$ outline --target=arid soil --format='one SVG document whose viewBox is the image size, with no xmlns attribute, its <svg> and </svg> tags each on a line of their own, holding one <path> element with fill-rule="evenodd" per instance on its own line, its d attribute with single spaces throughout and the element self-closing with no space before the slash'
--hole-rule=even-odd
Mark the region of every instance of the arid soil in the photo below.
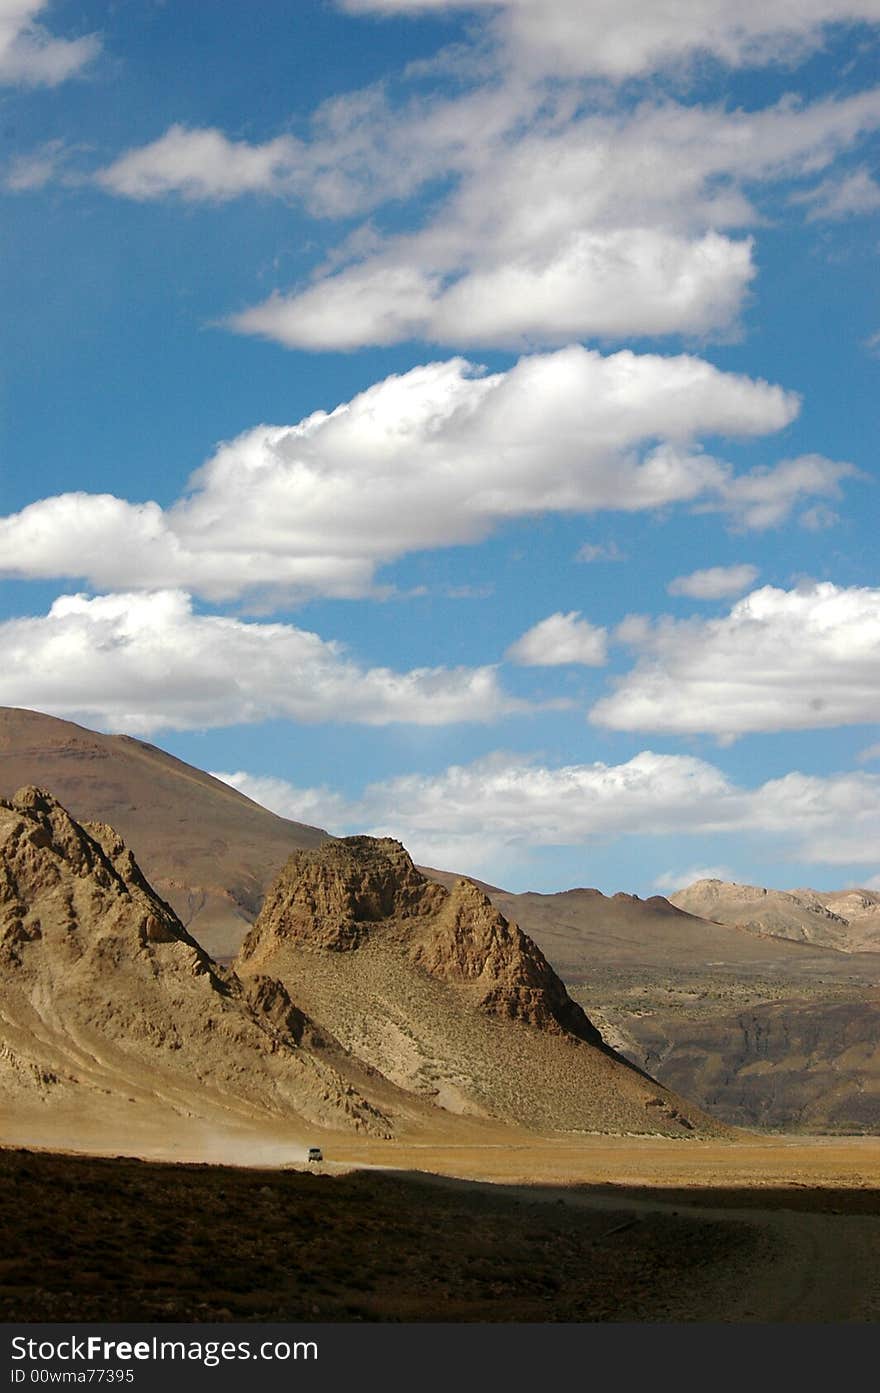
<svg viewBox="0 0 880 1393">
<path fill-rule="evenodd" d="M 518 1145 L 415 1149 L 354 1139 L 348 1149 L 372 1155 L 371 1166 L 419 1164 L 459 1176 L 352 1168 L 359 1157 L 330 1162 L 319 1171 L 154 1164 L 127 1158 L 73 1156 L 0 1149 L 0 1318 L 7 1320 L 174 1320 L 793 1321 L 876 1321 L 880 1314 L 880 1158 L 874 1143 L 708 1142 L 597 1138 L 527 1138 Z M 491 1174 L 494 1185 L 459 1177 Z"/>
</svg>

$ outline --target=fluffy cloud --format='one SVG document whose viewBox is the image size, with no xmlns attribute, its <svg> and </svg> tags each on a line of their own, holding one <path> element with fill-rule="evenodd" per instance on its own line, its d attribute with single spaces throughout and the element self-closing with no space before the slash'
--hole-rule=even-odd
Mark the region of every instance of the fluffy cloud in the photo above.
<svg viewBox="0 0 880 1393">
<path fill-rule="evenodd" d="M 723 567 L 719 566 L 696 571 L 686 575 L 674 578 L 666 587 L 669 594 L 701 599 L 716 599 L 741 593 L 753 584 L 758 574 L 758 569 L 749 563 Z"/>
<path fill-rule="evenodd" d="M 692 229 L 745 226 L 755 221 L 755 212 L 739 190 L 739 183 L 814 176 L 877 125 L 878 94 L 871 90 L 843 99 L 802 103 L 789 96 L 774 107 L 749 111 L 645 100 L 632 109 L 572 114 L 571 103 L 519 82 L 489 82 L 462 93 L 412 97 L 396 103 L 381 85 L 332 98 L 314 110 L 305 139 L 285 133 L 259 143 L 232 139 L 218 128 L 175 125 L 146 145 L 128 149 L 92 177 L 110 192 L 141 201 L 178 194 L 188 201 L 220 201 L 254 192 L 298 198 L 318 217 L 349 217 L 410 196 L 435 177 L 454 175 L 462 180 L 440 218 L 418 241 L 394 242 L 440 256 L 443 245 L 460 238 L 492 235 L 507 251 L 547 252 L 546 235 L 629 227 Z M 501 223 L 487 214 L 479 193 L 488 179 Z"/>
<path fill-rule="evenodd" d="M 21 705 L 111 728 L 147 733 L 160 729 L 187 729 L 255 722 L 282 717 L 305 723 L 352 722 L 378 726 L 399 722 L 430 726 L 465 721 L 490 721 L 510 710 L 525 709 L 500 691 L 494 668 L 426 668 L 403 672 L 361 666 L 338 644 L 289 625 L 243 622 L 233 618 L 197 615 L 185 593 L 168 591 L 149 594 L 69 595 L 59 598 L 44 617 L 8 620 L 0 625 L 0 704 Z"/>
<path fill-rule="evenodd" d="M 229 327 L 298 348 L 332 350 L 418 339 L 458 347 L 543 347 L 588 337 L 729 335 L 756 273 L 751 237 L 731 234 L 761 225 L 762 215 L 751 205 L 751 187 L 816 177 L 880 122 L 880 91 L 804 105 L 789 97 L 770 109 L 740 112 L 657 100 L 585 110 L 570 85 L 541 84 L 534 59 L 561 54 L 563 75 L 578 77 L 583 58 L 600 73 L 621 76 L 702 47 L 737 62 L 780 35 L 814 40 L 833 19 L 880 16 L 880 0 L 854 0 L 847 10 L 833 0 L 737 5 L 735 17 L 724 0 L 584 5 L 579 1 L 533 4 L 491 7 L 508 35 L 526 36 L 513 61 L 480 68 L 476 85 L 428 92 L 390 82 L 335 98 L 316 108 L 304 139 L 284 132 L 259 143 L 231 138 L 218 128 L 173 126 L 154 141 L 126 151 L 93 176 L 108 192 L 141 200 L 173 195 L 214 202 L 254 193 L 299 199 L 316 217 L 351 217 L 412 198 L 432 180 L 446 180 L 451 192 L 430 210 L 412 209 L 406 235 L 383 235 L 372 222 L 356 230 L 308 283 L 272 296 L 228 318 Z M 866 176 L 832 177 L 804 195 L 811 216 L 834 216 L 871 202 Z"/>
<path fill-rule="evenodd" d="M 297 164 L 298 143 L 291 137 L 282 136 L 261 145 L 232 141 L 216 129 L 190 129 L 174 124 L 159 140 L 128 152 L 96 174 L 96 181 L 109 191 L 137 200 L 149 200 L 175 191 L 188 201 L 220 201 L 254 192 L 281 192 Z"/>
<path fill-rule="evenodd" d="M 562 0 L 340 0 L 342 7 L 353 13 L 403 14 L 434 13 L 445 10 L 489 11 L 500 37 L 520 64 L 538 71 L 563 75 L 593 75 L 616 80 L 638 76 L 705 53 L 734 67 L 785 61 L 821 43 L 825 26 L 841 22 L 880 22 L 879 0 L 754 0 L 669 0 Z"/>
<path fill-rule="evenodd" d="M 544 255 L 524 253 L 512 260 L 493 259 L 491 243 L 481 249 L 482 265 L 455 268 L 449 280 L 440 266 L 407 261 L 407 254 L 423 250 L 416 244 L 390 246 L 383 256 L 333 275 L 294 296 L 273 295 L 266 301 L 229 318 L 230 328 L 298 348 L 329 350 L 413 340 L 478 347 L 554 344 L 592 335 L 620 339 L 632 334 L 663 336 L 679 333 L 700 336 L 733 323 L 753 273 L 750 243 L 710 233 L 694 241 L 656 228 L 626 228 L 607 230 L 572 230 Z"/>
<path fill-rule="evenodd" d="M 798 398 L 776 386 L 721 371 L 694 356 L 663 357 L 622 352 L 608 357 L 576 346 L 553 354 L 525 358 L 508 371 L 484 376 L 462 359 L 433 363 L 384 380 L 330 413 L 318 412 L 291 427 L 260 426 L 222 447 L 191 479 L 187 494 L 165 512 L 154 502 L 135 504 L 109 495 L 67 494 L 39 501 L 0 522 L 0 567 L 5 575 L 23 577 L 85 576 L 98 590 L 180 587 L 220 601 L 243 593 L 352 596 L 369 593 L 376 566 L 414 550 L 480 541 L 502 520 L 546 512 L 639 511 L 677 503 L 698 503 L 753 522 L 770 495 L 776 521 L 809 485 L 820 494 L 834 488 L 845 467 L 826 463 L 825 475 L 770 471 L 741 476 L 694 445 L 698 434 L 750 436 L 781 429 L 797 415 Z"/>
<path fill-rule="evenodd" d="M 803 855 L 831 865 L 860 860 L 875 865 L 880 834 L 880 775 L 846 773 L 823 778 L 793 773 L 751 789 L 734 784 L 718 768 L 696 757 L 642 752 L 620 766 L 599 763 L 550 768 L 523 757 L 497 753 L 465 766 L 453 766 L 435 775 L 406 775 L 368 786 L 360 800 L 347 802 L 331 790 L 298 789 L 279 780 L 255 778 L 244 772 L 216 775 L 282 815 L 327 826 L 337 833 L 362 832 L 400 837 L 420 862 L 486 875 L 488 866 L 519 858 L 532 847 L 587 845 L 620 837 L 758 833 L 775 838 L 783 854 Z"/>
<path fill-rule="evenodd" d="M 72 40 L 56 39 L 37 21 L 39 16 L 49 8 L 47 0 L 0 0 L 0 83 L 34 86 L 54 86 L 75 74 L 97 54 L 100 46 L 97 37 L 93 35 Z"/>
<path fill-rule="evenodd" d="M 831 461 L 822 456 L 812 454 L 781 461 L 773 469 L 759 468 L 731 479 L 722 488 L 720 501 L 709 500 L 699 506 L 698 511 L 727 511 L 743 528 L 759 530 L 775 527 L 787 520 L 795 503 L 812 496 L 840 497 L 839 479 L 858 473 L 852 466 Z M 799 519 L 802 525 L 813 531 L 837 521 L 835 514 L 814 508 L 805 511 Z"/>
<path fill-rule="evenodd" d="M 505 94 L 495 95 L 503 110 L 489 134 L 476 137 L 482 154 L 464 156 L 443 122 L 415 117 L 408 128 L 415 148 L 433 150 L 432 172 L 446 161 L 447 171 L 460 176 L 452 194 L 420 231 L 358 243 L 340 254 L 345 263 L 290 294 L 277 293 L 229 319 L 230 327 L 293 347 L 334 349 L 415 339 L 472 346 L 553 345 L 580 337 L 726 333 L 734 323 L 755 271 L 751 238 L 729 235 L 761 221 L 744 188 L 813 176 L 880 123 L 880 90 L 805 106 L 789 99 L 768 110 L 747 112 L 646 102 L 624 112 L 571 116 L 563 103 L 529 115 L 526 132 Z M 386 142 L 380 141 L 376 196 L 382 187 Z"/>
<path fill-rule="evenodd" d="M 355 235 L 311 286 L 280 294 L 229 318 L 229 327 L 296 347 L 334 349 L 412 339 L 469 346 L 559 345 L 577 337 L 725 333 L 734 322 L 755 272 L 751 239 L 728 234 L 759 222 L 743 186 L 814 176 L 880 122 L 880 92 L 802 106 L 789 98 L 772 109 L 747 113 L 646 101 L 631 111 L 573 116 L 564 99 L 542 101 L 528 84 L 507 82 L 448 97 L 392 105 L 380 87 L 337 99 L 317 109 L 306 141 L 285 134 L 256 145 L 230 139 L 217 129 L 172 127 L 154 143 L 127 151 L 94 177 L 109 192 L 142 200 L 176 194 L 188 200 L 218 201 L 253 193 L 296 197 L 318 216 L 349 216 L 412 195 L 431 178 L 453 176 L 455 190 L 420 232 L 384 238 L 372 228 Z M 836 216 L 871 197 L 857 175 L 801 194 L 814 216 Z"/>
<path fill-rule="evenodd" d="M 595 704 L 589 718 L 596 724 L 618 730 L 651 730 L 681 733 L 708 732 L 727 740 L 748 732 L 792 730 L 874 722 L 877 718 L 877 694 L 880 687 L 880 590 L 822 583 L 789 591 L 766 586 L 740 599 L 725 617 L 706 620 L 630 620 L 617 634 L 642 654 L 634 669 L 620 680 L 615 691 Z"/>
<path fill-rule="evenodd" d="M 578 611 L 555 613 L 532 627 L 509 647 L 505 656 L 512 662 L 525 666 L 547 666 L 569 664 L 580 664 L 590 666 L 603 666 L 607 660 L 607 634 L 605 629 L 593 625 L 581 618 Z"/>
<path fill-rule="evenodd" d="M 126 151 L 92 176 L 107 192 L 141 201 L 178 195 L 187 201 L 219 202 L 254 193 L 300 200 L 317 217 L 346 217 L 365 212 L 389 200 L 407 198 L 437 175 L 472 173 L 484 165 L 493 149 L 540 106 L 540 98 L 519 87 L 493 85 L 450 97 L 414 98 L 395 104 L 381 85 L 334 97 L 319 105 L 311 116 L 305 139 L 285 133 L 259 143 L 231 139 L 219 128 L 173 125 L 158 139 Z"/>
</svg>

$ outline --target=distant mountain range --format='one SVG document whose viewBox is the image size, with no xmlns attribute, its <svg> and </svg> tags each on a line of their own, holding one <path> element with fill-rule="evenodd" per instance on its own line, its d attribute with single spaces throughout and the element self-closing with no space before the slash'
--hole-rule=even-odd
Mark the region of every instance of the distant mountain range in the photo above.
<svg viewBox="0 0 880 1393">
<path fill-rule="evenodd" d="M 692 914 L 721 923 L 739 925 L 756 932 L 847 952 L 880 951 L 880 893 L 865 889 L 822 892 L 806 889 L 783 891 L 704 878 L 670 896 L 672 904 Z"/>
</svg>

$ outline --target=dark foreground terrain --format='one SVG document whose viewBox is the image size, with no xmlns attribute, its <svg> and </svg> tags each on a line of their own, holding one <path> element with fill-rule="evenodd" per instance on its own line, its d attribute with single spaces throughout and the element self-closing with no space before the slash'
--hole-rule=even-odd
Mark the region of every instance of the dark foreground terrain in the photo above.
<svg viewBox="0 0 880 1393">
<path fill-rule="evenodd" d="M 769 1257 L 775 1240 L 757 1228 L 720 1218 L 631 1210 L 606 1195 L 597 1210 L 535 1187 L 544 1200 L 523 1197 L 524 1191 L 363 1171 L 340 1175 L 141 1162 L 130 1158 L 96 1158 L 0 1149 L 0 1319 L 7 1321 L 423 1320 L 552 1321 L 659 1320 L 695 1307 L 717 1280 Z"/>
<path fill-rule="evenodd" d="M 0 1321 L 508 1321 L 875 1322 L 880 1319 L 880 1189 L 843 1170 L 838 1185 L 770 1184 L 534 1184 L 466 1181 L 450 1176 L 360 1170 L 336 1174 L 78 1156 L 0 1148 Z"/>
</svg>

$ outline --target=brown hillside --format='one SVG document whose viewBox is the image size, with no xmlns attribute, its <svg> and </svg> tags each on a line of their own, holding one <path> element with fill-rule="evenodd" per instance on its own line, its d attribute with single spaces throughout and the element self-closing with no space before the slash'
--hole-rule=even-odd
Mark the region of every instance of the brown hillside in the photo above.
<svg viewBox="0 0 880 1393">
<path fill-rule="evenodd" d="M 277 982 L 259 974 L 243 983 L 232 971 L 218 967 L 184 929 L 169 906 L 151 890 L 121 839 L 105 824 L 80 825 L 47 793 L 28 787 L 0 805 L 0 1089 L 6 1110 L 46 1113 L 72 1107 L 81 1120 L 106 1108 L 129 1109 L 133 1122 L 142 1107 L 168 1117 L 198 1117 L 215 1122 L 286 1121 L 388 1135 L 394 1128 L 387 1109 L 405 1104 L 396 1091 L 349 1059 L 326 1031 L 317 1029 Z"/>
<path fill-rule="evenodd" d="M 122 735 L 103 735 L 37 712 L 0 707 L 0 796 L 8 798 L 24 784 L 48 788 L 78 820 L 100 820 L 113 826 L 133 850 L 148 879 L 207 950 L 215 956 L 233 956 L 260 907 L 265 892 L 293 849 L 318 845 L 327 835 L 322 830 L 277 817 L 219 780 L 142 741 Z"/>
<path fill-rule="evenodd" d="M 450 1112 L 551 1129 L 681 1135 L 714 1129 L 709 1120 L 626 1063 L 601 1043 L 600 1036 L 532 941 L 505 918 L 471 882 L 459 881 L 450 892 L 419 873 L 398 841 L 355 837 L 327 842 L 313 851 L 294 853 L 274 887 L 236 962 L 243 978 L 257 971 L 282 979 L 309 1015 L 324 1024 L 348 1049 L 403 1088 L 434 1101 Z"/>
<path fill-rule="evenodd" d="M 832 1132 L 880 1130 L 876 1038 L 880 960 L 878 952 L 847 952 L 774 935 L 761 928 L 708 922 L 660 897 L 606 896 L 591 888 L 554 894 L 513 894 L 486 885 L 494 905 L 535 939 L 610 1045 L 662 1083 L 730 1124 Z M 826 907 L 855 919 L 859 909 L 870 924 L 873 891 L 828 894 Z M 431 870 L 430 875 L 448 886 L 455 877 Z"/>
<path fill-rule="evenodd" d="M 607 896 L 596 889 L 580 888 L 549 894 L 530 892 L 516 894 L 476 881 L 502 913 L 514 919 L 536 941 L 568 984 L 589 981 L 599 965 L 626 968 L 642 967 L 651 971 L 691 970 L 698 963 L 735 967 L 740 970 L 811 976 L 848 968 L 840 953 L 815 945 L 798 944 L 733 923 L 715 923 L 658 895 L 643 899 L 625 892 Z M 425 873 L 448 888 L 457 879 L 453 874 L 431 869 Z"/>
</svg>

